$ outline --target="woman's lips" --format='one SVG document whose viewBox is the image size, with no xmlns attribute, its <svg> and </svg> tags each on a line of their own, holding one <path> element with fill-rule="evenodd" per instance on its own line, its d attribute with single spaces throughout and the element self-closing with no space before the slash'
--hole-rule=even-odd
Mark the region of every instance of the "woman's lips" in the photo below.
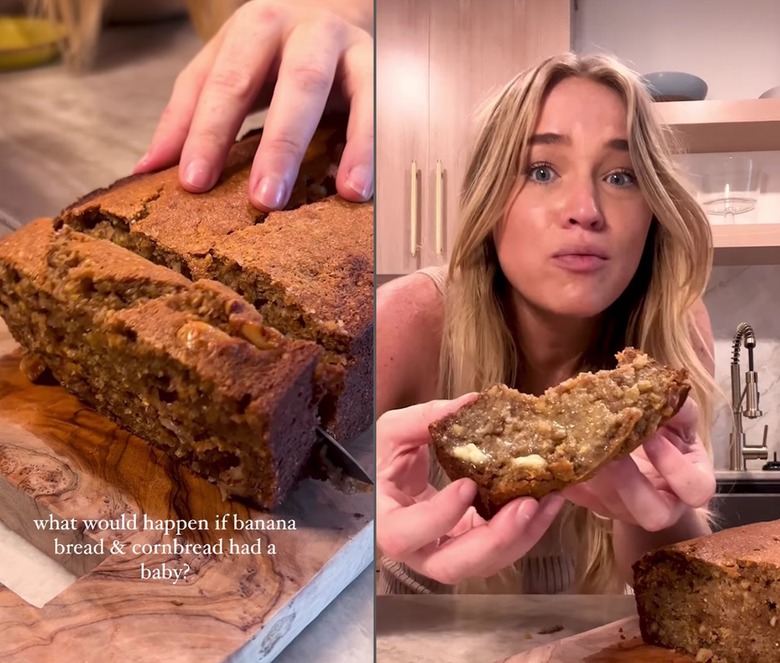
<svg viewBox="0 0 780 663">
<path fill-rule="evenodd" d="M 570 254 L 561 254 L 553 256 L 552 260 L 558 266 L 568 271 L 578 273 L 587 273 L 599 270 L 606 265 L 608 259 L 592 254 L 580 254 L 572 253 Z"/>
</svg>

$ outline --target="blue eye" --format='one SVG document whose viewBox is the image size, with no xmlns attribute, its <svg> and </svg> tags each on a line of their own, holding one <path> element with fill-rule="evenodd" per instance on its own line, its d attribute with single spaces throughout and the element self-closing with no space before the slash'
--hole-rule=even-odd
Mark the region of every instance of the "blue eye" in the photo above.
<svg viewBox="0 0 780 663">
<path fill-rule="evenodd" d="M 533 181 L 539 183 L 546 184 L 551 182 L 555 179 L 556 175 L 553 169 L 547 165 L 537 165 L 531 167 L 528 172 L 528 177 Z"/>
<path fill-rule="evenodd" d="M 607 175 L 607 181 L 611 184 L 618 187 L 624 187 L 631 186 L 636 184 L 636 179 L 634 175 L 627 171 L 617 171 Z"/>
</svg>

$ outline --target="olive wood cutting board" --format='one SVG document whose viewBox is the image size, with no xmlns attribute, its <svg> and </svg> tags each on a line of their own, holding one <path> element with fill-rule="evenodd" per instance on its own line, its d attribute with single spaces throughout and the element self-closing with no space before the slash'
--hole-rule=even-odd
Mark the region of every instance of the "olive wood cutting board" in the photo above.
<svg viewBox="0 0 780 663">
<path fill-rule="evenodd" d="M 495 663 L 695 663 L 693 657 L 644 643 L 640 634 L 638 616 L 632 616 L 605 625 L 501 660 Z"/>
<path fill-rule="evenodd" d="M 304 480 L 280 508 L 269 515 L 235 501 L 223 501 L 217 488 L 84 406 L 59 386 L 32 385 L 19 370 L 20 351 L 0 320 L 0 521 L 74 573 L 79 579 L 41 608 L 37 609 L 0 584 L 0 659 L 5 663 L 99 663 L 131 660 L 135 663 L 271 661 L 370 564 L 373 557 L 373 492 L 346 494 L 324 481 Z M 141 524 L 204 520 L 207 527 L 183 526 L 180 543 L 212 545 L 179 553 L 146 552 L 153 543 L 173 543 L 163 530 Z M 370 434 L 349 449 L 364 467 L 373 468 Z M 76 520 L 78 528 L 58 531 L 38 528 L 33 519 Z M 248 529 L 245 525 L 271 521 L 294 521 L 296 529 Z M 55 537 L 58 543 L 89 544 L 79 555 L 56 554 Z M 84 519 L 112 519 L 107 529 L 84 530 Z M 125 553 L 110 553 L 108 544 L 116 539 L 125 545 Z M 105 551 L 92 550 L 105 538 Z M 240 547 L 232 553 L 228 550 L 230 541 Z"/>
</svg>

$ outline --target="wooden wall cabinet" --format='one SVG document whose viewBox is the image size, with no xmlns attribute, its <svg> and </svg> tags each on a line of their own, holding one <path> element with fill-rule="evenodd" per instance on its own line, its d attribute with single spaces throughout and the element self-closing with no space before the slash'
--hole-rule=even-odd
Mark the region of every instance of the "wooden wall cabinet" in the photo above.
<svg viewBox="0 0 780 663">
<path fill-rule="evenodd" d="M 422 267 L 446 263 L 458 232 L 458 198 L 473 135 L 474 112 L 481 101 L 522 70 L 549 55 L 570 49 L 570 0 L 376 0 L 377 99 L 377 172 L 376 176 L 377 274 L 406 274 Z"/>
<path fill-rule="evenodd" d="M 426 205 L 420 198 L 421 188 L 419 167 L 427 167 L 428 141 L 429 68 L 428 62 L 430 17 L 428 3 L 423 0 L 376 0 L 376 182 L 375 205 L 376 233 L 376 269 L 378 274 L 406 274 L 422 266 L 419 213 Z"/>
</svg>

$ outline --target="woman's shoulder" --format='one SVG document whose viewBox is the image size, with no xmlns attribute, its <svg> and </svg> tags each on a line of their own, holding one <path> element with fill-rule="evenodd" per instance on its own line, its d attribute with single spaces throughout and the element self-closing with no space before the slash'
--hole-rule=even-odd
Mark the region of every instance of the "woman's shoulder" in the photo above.
<svg viewBox="0 0 780 663">
<path fill-rule="evenodd" d="M 434 398 L 437 389 L 439 359 L 444 315 L 443 296 L 438 284 L 427 273 L 416 272 L 393 280 L 381 286 L 377 291 L 376 344 L 377 388 L 377 413 Z"/>
<path fill-rule="evenodd" d="M 377 289 L 377 316 L 381 313 L 381 309 L 391 309 L 413 307 L 415 312 L 434 312 L 443 310 L 443 296 L 442 289 L 444 281 L 438 269 L 427 269 L 417 271 L 388 281 Z"/>
<path fill-rule="evenodd" d="M 437 347 L 440 343 L 441 331 L 444 313 L 444 305 L 443 294 L 439 284 L 424 272 L 414 272 L 388 282 L 377 289 L 377 334 L 393 337 L 400 333 L 404 335 L 413 335 L 419 337 L 421 342 L 434 341 Z"/>
</svg>

